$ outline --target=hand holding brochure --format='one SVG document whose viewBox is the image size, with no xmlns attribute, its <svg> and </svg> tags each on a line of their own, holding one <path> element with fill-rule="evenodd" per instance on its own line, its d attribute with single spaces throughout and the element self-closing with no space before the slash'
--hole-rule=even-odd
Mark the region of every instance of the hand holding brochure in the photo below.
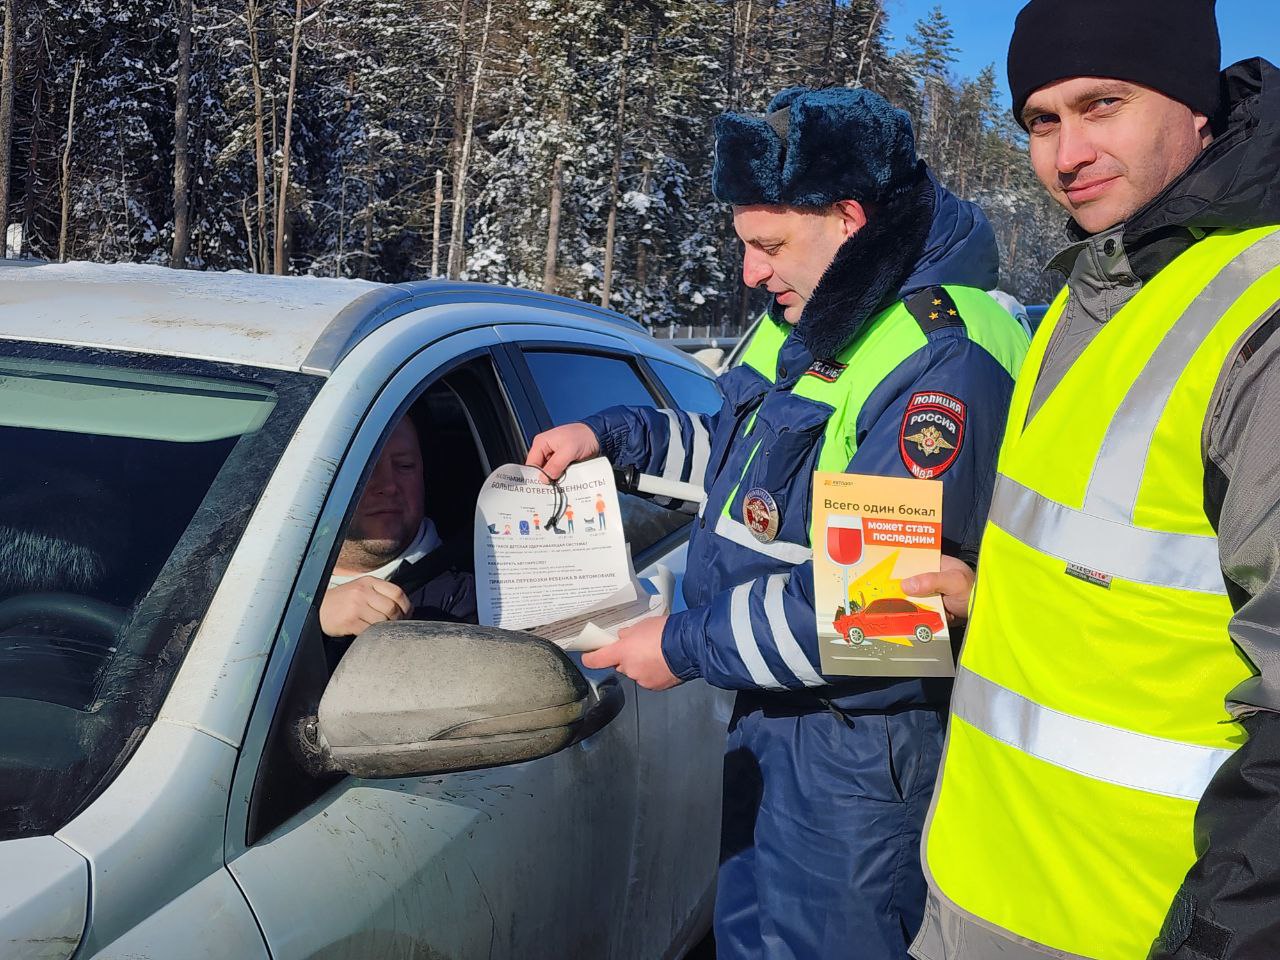
<svg viewBox="0 0 1280 960">
<path fill-rule="evenodd" d="M 829 675 L 918 677 L 954 675 L 954 665 L 945 613 L 939 596 L 907 598 L 900 588 L 902 578 L 940 570 L 942 486 L 941 481 L 818 472 L 814 476 L 813 528 L 821 536 L 813 545 L 816 614 L 822 672 Z"/>
<path fill-rule="evenodd" d="M 551 485 L 537 468 L 511 464 L 499 468 L 488 478 L 477 501 L 474 536 L 479 623 L 515 630 L 528 630 L 573 651 L 593 650 L 616 640 L 617 629 L 670 609 L 672 586 L 670 573 L 657 577 L 656 594 L 650 595 L 636 578 L 624 538 L 612 468 L 604 458 L 571 466 L 557 485 Z"/>
</svg>

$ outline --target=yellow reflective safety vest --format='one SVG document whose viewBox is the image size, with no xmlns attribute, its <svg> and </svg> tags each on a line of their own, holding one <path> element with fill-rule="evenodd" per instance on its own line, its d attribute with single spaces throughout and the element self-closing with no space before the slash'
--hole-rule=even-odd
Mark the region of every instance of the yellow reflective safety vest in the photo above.
<svg viewBox="0 0 1280 960">
<path fill-rule="evenodd" d="M 1204 511 L 1202 434 L 1216 382 L 1241 337 L 1280 300 L 1280 229 L 1213 232 L 1169 264 L 1106 324 L 1027 423 L 1031 393 L 1068 295 L 1060 294 L 1037 334 L 1013 396 L 953 700 L 948 743 L 923 848 L 931 890 L 970 919 L 1058 955 L 1120 960 L 1144 959 L 1194 856 L 1192 817 L 1210 778 L 1244 737 L 1223 704 L 1226 693 L 1256 672 L 1226 632 L 1232 611 L 1221 574 L 1215 531 Z"/>
</svg>

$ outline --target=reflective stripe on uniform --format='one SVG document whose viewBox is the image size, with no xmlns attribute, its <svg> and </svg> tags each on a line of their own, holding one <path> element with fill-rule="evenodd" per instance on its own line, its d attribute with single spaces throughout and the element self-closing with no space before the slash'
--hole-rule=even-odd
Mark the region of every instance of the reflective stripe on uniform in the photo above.
<svg viewBox="0 0 1280 960">
<path fill-rule="evenodd" d="M 1148 450 L 1157 431 L 1158 424 L 1180 376 L 1222 316 L 1225 308 L 1241 297 L 1258 278 L 1280 263 L 1280 232 L 1273 232 L 1261 238 L 1226 264 L 1188 306 L 1165 335 L 1123 399 L 1104 436 L 1084 498 L 1083 507 L 1092 514 L 1130 522 L 1146 469 Z M 1273 304 L 1265 314 L 1275 311 Z"/>
<path fill-rule="evenodd" d="M 754 552 L 795 565 L 812 559 L 812 551 L 810 547 L 785 541 L 762 542 L 757 539 L 744 524 L 727 515 L 721 515 L 717 521 L 714 531 L 716 535 Z"/>
<path fill-rule="evenodd" d="M 1003 475 L 998 474 L 988 522 L 1034 550 L 1086 568 L 1137 583 L 1222 595 L 1227 591 L 1219 568 L 1217 537 L 1165 532 L 1136 527 L 1062 505 Z"/>
<path fill-rule="evenodd" d="M 952 714 L 994 739 L 1046 762 L 1097 780 L 1152 793 L 1198 802 L 1213 776 L 1232 751 L 1159 738 L 1080 718 L 1040 705 L 961 666 L 957 671 L 951 702 Z"/>
<path fill-rule="evenodd" d="M 695 485 L 705 485 L 705 477 L 706 469 L 710 456 L 710 439 L 707 431 L 700 417 L 692 413 L 689 417 L 691 423 L 693 436 L 693 454 L 688 482 Z"/>
<path fill-rule="evenodd" d="M 769 575 L 766 581 L 764 605 L 767 622 L 772 634 L 774 645 L 789 670 L 807 686 L 820 686 L 827 683 L 814 669 L 791 630 L 786 618 L 783 602 L 783 591 L 790 578 L 788 574 Z"/>
<path fill-rule="evenodd" d="M 689 419 L 691 424 L 693 444 L 691 466 L 688 482 L 697 486 L 704 486 L 706 481 L 705 475 L 710 456 L 710 438 L 701 418 L 696 414 L 690 414 Z M 687 513 L 697 512 L 700 517 L 702 512 L 701 504 L 686 500 L 681 506 L 681 511 Z"/>
<path fill-rule="evenodd" d="M 773 689 L 783 689 L 784 685 L 780 683 L 767 666 L 755 639 L 749 605 L 750 593 L 752 582 L 748 581 L 734 588 L 731 595 L 730 610 L 730 619 L 731 631 L 738 654 L 755 684 L 759 687 Z"/>
<path fill-rule="evenodd" d="M 682 437 L 679 418 L 675 412 L 670 410 L 660 410 L 668 418 L 670 426 L 670 432 L 667 455 L 661 476 L 663 480 L 679 481 L 683 470 L 685 455 L 685 449 Z M 654 496 L 654 502 L 661 506 L 667 506 L 672 502 L 670 497 Z"/>
</svg>

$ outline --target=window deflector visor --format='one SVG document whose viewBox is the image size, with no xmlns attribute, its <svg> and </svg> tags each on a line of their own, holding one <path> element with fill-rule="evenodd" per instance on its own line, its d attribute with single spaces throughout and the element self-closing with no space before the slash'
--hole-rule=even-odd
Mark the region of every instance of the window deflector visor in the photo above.
<svg viewBox="0 0 1280 960">
<path fill-rule="evenodd" d="M 240 436 L 257 431 L 275 406 L 275 393 L 261 386 L 195 377 L 47 360 L 0 358 L 0 426 L 15 427 L 185 443 L 196 443 Z"/>
</svg>

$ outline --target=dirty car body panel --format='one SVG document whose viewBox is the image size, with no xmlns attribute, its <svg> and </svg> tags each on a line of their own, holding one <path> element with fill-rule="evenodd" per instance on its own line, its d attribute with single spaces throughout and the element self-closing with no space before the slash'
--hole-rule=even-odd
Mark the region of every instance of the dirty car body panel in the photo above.
<svg viewBox="0 0 1280 960">
<path fill-rule="evenodd" d="M 141 600 L 120 601 L 126 621 L 107 661 L 131 653 L 108 692 L 123 704 L 107 763 L 95 766 L 66 810 L 0 821 L 0 864 L 26 864 L 31 884 L 0 891 L 0 933 L 21 960 L 37 957 L 456 957 L 679 956 L 706 931 L 716 862 L 719 807 L 719 760 L 728 700 L 700 682 L 662 696 L 573 660 L 591 685 L 621 680 L 626 705 L 603 729 L 549 757 L 487 769 L 391 780 L 299 774 L 285 749 L 297 705 L 323 690 L 315 612 L 354 500 L 387 433 L 411 404 L 460 413 L 487 467 L 489 456 L 510 455 L 547 423 L 547 404 L 520 351 L 551 346 L 626 361 L 659 406 L 674 400 L 655 370 L 666 364 L 697 372 L 696 364 L 660 346 L 625 318 L 557 298 L 472 284 L 374 284 L 179 274 L 159 268 L 79 265 L 8 272 L 0 303 L 0 353 L 51 362 L 135 364 L 146 377 L 193 376 L 228 418 L 241 390 L 271 390 L 271 414 L 225 442 L 242 455 L 215 470 L 206 494 Z M 649 524 L 637 567 L 661 563 L 682 576 L 685 534 L 636 506 Z M 112 713 L 100 683 L 84 701 L 64 705 L 86 729 Z M 150 449 L 190 419 L 175 415 L 141 446 Z M 60 387 L 72 393 L 88 380 L 75 368 Z M 0 782 L 16 775 L 0 749 Z M 517 445 L 494 453 L 504 428 Z M 130 696 L 132 677 L 149 696 Z M 149 643 L 129 646 L 144 626 Z M 191 384 L 173 386 L 178 405 Z"/>
</svg>

